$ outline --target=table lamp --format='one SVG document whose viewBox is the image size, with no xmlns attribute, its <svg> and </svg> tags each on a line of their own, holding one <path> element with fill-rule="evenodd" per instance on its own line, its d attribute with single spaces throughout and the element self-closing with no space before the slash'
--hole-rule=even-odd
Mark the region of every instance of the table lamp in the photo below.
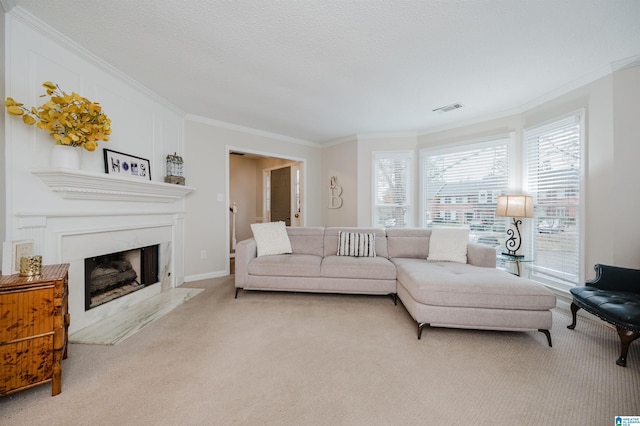
<svg viewBox="0 0 640 426">
<path fill-rule="evenodd" d="M 507 230 L 508 239 L 506 240 L 505 245 L 507 251 L 501 254 L 517 258 L 521 258 L 525 256 L 516 254 L 521 246 L 521 236 L 519 226 L 522 222 L 521 218 L 529 218 L 533 217 L 533 199 L 531 196 L 519 195 L 504 195 L 498 197 L 498 200 L 495 215 L 502 217 L 512 217 L 515 230 L 511 229 Z"/>
</svg>

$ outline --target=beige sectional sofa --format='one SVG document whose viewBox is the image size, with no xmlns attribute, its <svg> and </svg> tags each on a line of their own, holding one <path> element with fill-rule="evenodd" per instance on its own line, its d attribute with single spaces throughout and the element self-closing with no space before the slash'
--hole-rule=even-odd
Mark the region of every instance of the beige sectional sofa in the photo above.
<svg viewBox="0 0 640 426">
<path fill-rule="evenodd" d="M 254 239 L 241 241 L 236 246 L 235 283 L 237 297 L 238 289 L 251 290 L 270 290 L 327 293 L 341 293 L 387 295 L 396 295 L 396 268 L 388 258 L 386 237 L 384 229 L 362 228 L 287 227 L 287 231 L 292 249 L 292 254 L 288 254 L 257 257 L 257 246 Z M 376 257 L 360 257 L 336 256 L 339 231 L 373 233 L 375 237 Z"/>
<path fill-rule="evenodd" d="M 329 227 L 286 227 L 293 253 L 257 257 L 256 240 L 250 239 L 239 242 L 236 247 L 235 284 L 237 298 L 239 290 L 258 290 L 387 295 L 398 296 L 409 313 L 418 324 L 418 339 L 426 326 L 524 331 L 535 330 L 544 332 L 551 347 L 552 308 L 557 304 L 553 293 L 542 285 L 495 268 L 496 256 L 494 248 L 481 244 L 467 243 L 466 262 L 428 261 L 431 233 L 430 229 L 392 229 Z M 337 256 L 338 231 L 348 232 L 371 233 L 375 235 L 375 257 Z"/>
</svg>

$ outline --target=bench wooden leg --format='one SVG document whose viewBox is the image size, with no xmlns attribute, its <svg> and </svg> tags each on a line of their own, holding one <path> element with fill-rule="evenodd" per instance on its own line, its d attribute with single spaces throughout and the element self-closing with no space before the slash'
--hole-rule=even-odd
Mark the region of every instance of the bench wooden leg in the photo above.
<svg viewBox="0 0 640 426">
<path fill-rule="evenodd" d="M 573 302 L 571 303 L 572 323 L 566 327 L 569 329 L 574 329 L 576 326 L 576 314 L 577 312 L 580 308 Z"/>
<path fill-rule="evenodd" d="M 631 343 L 632 342 L 640 337 L 640 332 L 636 332 L 622 328 L 623 327 L 616 327 L 617 332 L 619 336 L 621 344 L 621 350 L 620 357 L 615 361 L 618 366 L 626 367 L 626 360 L 628 352 L 628 349 Z M 580 308 L 572 301 L 571 307 L 572 319 L 572 323 L 566 327 L 569 329 L 574 329 L 576 326 L 576 316 L 577 312 Z"/>
<path fill-rule="evenodd" d="M 640 337 L 640 333 L 629 330 L 619 327 L 617 327 L 617 331 L 621 341 L 621 354 L 617 361 L 616 359 L 616 364 L 623 367 L 626 367 L 626 359 L 630 343 L 637 339 Z"/>
</svg>

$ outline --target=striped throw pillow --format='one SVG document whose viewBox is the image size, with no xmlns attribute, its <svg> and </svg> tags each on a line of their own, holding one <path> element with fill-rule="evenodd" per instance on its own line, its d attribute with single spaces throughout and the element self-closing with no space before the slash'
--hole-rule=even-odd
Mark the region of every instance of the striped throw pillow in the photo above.
<svg viewBox="0 0 640 426">
<path fill-rule="evenodd" d="M 374 257 L 376 256 L 375 247 L 375 235 L 372 233 L 357 233 L 338 231 L 338 247 L 337 256 Z"/>
</svg>

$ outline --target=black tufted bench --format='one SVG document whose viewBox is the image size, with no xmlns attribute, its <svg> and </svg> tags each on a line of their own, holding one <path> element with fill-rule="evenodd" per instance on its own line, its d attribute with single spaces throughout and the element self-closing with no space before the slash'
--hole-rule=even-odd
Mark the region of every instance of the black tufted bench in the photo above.
<svg viewBox="0 0 640 426">
<path fill-rule="evenodd" d="M 629 345 L 640 336 L 640 270 L 595 264 L 596 277 L 592 281 L 587 281 L 585 286 L 572 288 L 573 301 L 571 305 L 572 323 L 567 328 L 574 329 L 576 325 L 576 313 L 581 308 L 614 325 L 616 328 L 621 341 L 621 355 L 615 363 L 620 366 L 626 366 L 626 359 Z"/>
</svg>

